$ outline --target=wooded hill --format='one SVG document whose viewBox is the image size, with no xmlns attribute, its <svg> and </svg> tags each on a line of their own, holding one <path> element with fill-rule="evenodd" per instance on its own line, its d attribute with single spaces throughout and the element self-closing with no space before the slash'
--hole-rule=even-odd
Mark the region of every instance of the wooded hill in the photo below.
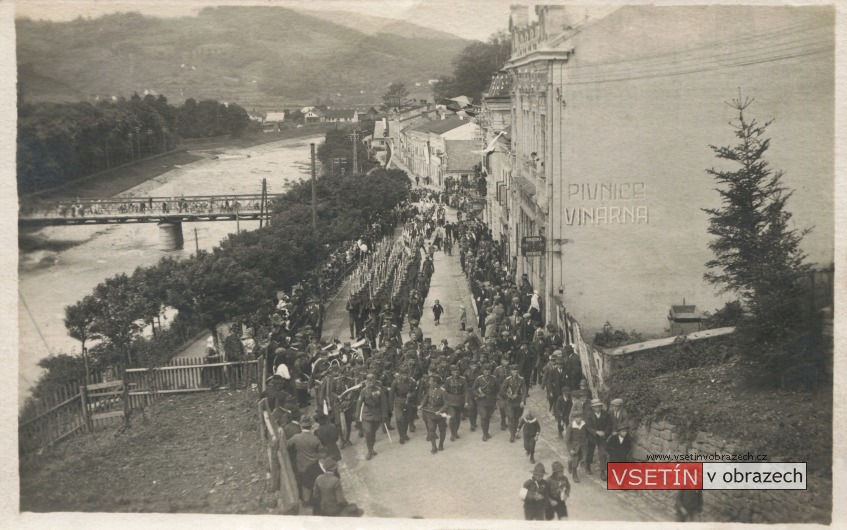
<svg viewBox="0 0 847 530">
<path fill-rule="evenodd" d="M 325 104 L 329 98 L 337 104 L 377 103 L 390 81 L 401 81 L 413 86 L 451 70 L 451 60 L 470 42 L 459 38 L 446 38 L 443 33 L 422 28 L 406 37 L 389 32 L 369 34 L 286 8 L 225 6 L 205 8 L 195 17 L 159 18 L 132 13 L 120 13 L 92 19 L 79 18 L 68 22 L 36 21 L 24 18 L 16 21 L 20 94 L 28 101 L 75 101 L 114 96 L 130 96 L 133 92 L 163 94 L 176 103 L 188 97 L 236 102 L 247 108 L 269 109 L 286 104 L 313 103 L 318 96 Z"/>
</svg>

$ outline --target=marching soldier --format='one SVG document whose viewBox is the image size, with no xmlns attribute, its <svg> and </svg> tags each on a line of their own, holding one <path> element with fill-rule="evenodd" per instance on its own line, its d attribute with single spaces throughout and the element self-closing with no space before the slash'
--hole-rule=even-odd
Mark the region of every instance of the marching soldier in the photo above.
<svg viewBox="0 0 847 530">
<path fill-rule="evenodd" d="M 353 421 L 355 420 L 355 405 L 358 398 L 358 391 L 352 387 L 356 386 L 353 379 L 350 375 L 349 368 L 342 371 L 338 376 L 332 379 L 328 391 L 328 398 L 330 407 L 336 418 L 336 423 L 341 431 L 341 449 L 353 444 L 350 439 Z"/>
<path fill-rule="evenodd" d="M 435 454 L 440 450 L 444 450 L 444 441 L 446 437 L 448 408 L 446 397 L 446 392 L 441 385 L 441 378 L 437 375 L 430 375 L 428 386 L 422 397 L 420 407 L 427 430 L 427 438 L 431 443 L 432 446 L 431 453 Z M 439 442 L 436 447 L 436 437 L 438 436 Z"/>
<path fill-rule="evenodd" d="M 375 436 L 381 425 L 387 422 L 388 417 L 387 400 L 385 393 L 378 383 L 373 373 L 368 373 L 365 380 L 365 386 L 360 393 L 357 405 L 358 417 L 362 424 L 365 435 L 368 452 L 366 459 L 369 460 L 378 453 L 374 452 Z"/>
<path fill-rule="evenodd" d="M 484 365 L 481 374 L 474 382 L 471 392 L 479 412 L 481 426 L 483 433 L 482 441 L 486 441 L 491 438 L 489 431 L 490 420 L 496 406 L 499 386 L 497 380 L 491 373 L 491 369 L 489 365 Z"/>
<path fill-rule="evenodd" d="M 416 383 L 409 375 L 409 369 L 403 365 L 399 370 L 390 388 L 389 395 L 389 402 L 393 406 L 395 419 L 400 438 L 399 443 L 403 444 L 408 441 L 407 430 L 409 423 L 414 419 L 415 405 L 415 397 Z"/>
<path fill-rule="evenodd" d="M 510 375 L 509 366 L 509 361 L 507 355 L 500 358 L 501 365 L 496 367 L 493 372 L 493 374 L 496 379 L 497 387 L 498 391 L 502 387 L 503 383 Z M 507 430 L 507 422 L 506 405 L 503 399 L 498 394 L 497 403 L 497 407 L 499 411 L 501 426 L 500 425 L 501 430 Z"/>
<path fill-rule="evenodd" d="M 460 437 L 458 431 L 464 410 L 468 403 L 468 394 L 469 386 L 465 378 L 460 375 L 460 369 L 458 365 L 452 365 L 451 370 L 451 376 L 447 378 L 445 385 L 446 393 L 446 399 L 449 407 L 451 418 L 449 423 L 451 434 L 451 441 L 454 441 Z"/>
<path fill-rule="evenodd" d="M 504 402 L 509 423 L 510 437 L 510 442 L 514 442 L 520 417 L 526 401 L 526 391 L 523 378 L 519 374 L 519 370 L 517 365 L 510 366 L 510 376 L 505 379 L 500 389 L 499 395 L 502 401 Z"/>
<path fill-rule="evenodd" d="M 472 386 L 481 373 L 478 363 L 472 363 L 465 373 L 465 378 L 469 387 L 468 393 L 467 416 L 470 422 L 470 431 L 473 432 L 477 429 L 478 408 L 477 401 L 471 391 Z"/>
</svg>

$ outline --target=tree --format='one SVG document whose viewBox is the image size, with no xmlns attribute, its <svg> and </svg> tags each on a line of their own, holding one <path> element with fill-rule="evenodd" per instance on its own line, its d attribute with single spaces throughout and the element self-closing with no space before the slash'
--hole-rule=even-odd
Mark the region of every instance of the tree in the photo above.
<svg viewBox="0 0 847 530">
<path fill-rule="evenodd" d="M 394 82 L 389 85 L 388 90 L 384 93 L 382 97 L 385 108 L 401 108 L 406 104 L 409 93 L 403 82 Z"/>
<path fill-rule="evenodd" d="M 126 362 L 131 364 L 130 347 L 133 338 L 144 328 L 144 311 L 137 287 L 126 274 L 120 274 L 106 280 L 95 287 L 94 292 L 95 303 L 97 308 L 95 317 L 94 328 L 104 337 L 119 351 Z"/>
<path fill-rule="evenodd" d="M 473 42 L 462 50 L 453 61 L 454 69 L 452 75 L 441 76 L 437 82 L 433 84 L 433 94 L 436 101 L 463 95 L 478 103 L 482 95 L 487 89 L 490 84 L 492 75 L 501 69 L 510 56 L 511 48 L 511 41 L 509 35 L 501 31 L 490 36 L 487 42 Z"/>
<path fill-rule="evenodd" d="M 66 306 L 65 313 L 64 323 L 69 335 L 73 338 L 81 341 L 81 350 L 85 368 L 86 378 L 88 377 L 88 363 L 86 347 L 86 341 L 100 338 L 100 334 L 96 332 L 97 302 L 93 295 L 88 295 L 74 305 Z"/>
<path fill-rule="evenodd" d="M 799 245 L 809 229 L 799 230 L 790 227 L 791 213 L 786 210 L 787 201 L 793 193 L 782 184 L 783 172 L 771 170 L 764 156 L 770 145 L 770 139 L 764 136 L 771 121 L 761 124 L 745 115 L 745 111 L 754 100 L 740 97 L 727 104 L 737 112 L 737 120 L 730 123 L 739 142 L 733 146 L 710 146 L 718 159 L 729 161 L 735 168 L 731 170 L 710 169 L 706 172 L 717 181 L 722 204 L 721 208 L 705 209 L 710 221 L 708 233 L 715 237 L 708 244 L 716 257 L 705 264 L 711 270 L 703 276 L 710 283 L 722 286 L 722 291 L 738 293 L 748 312 L 739 329 L 754 340 L 775 343 L 807 332 L 802 301 L 805 292 L 800 279 L 810 271 Z"/>
</svg>

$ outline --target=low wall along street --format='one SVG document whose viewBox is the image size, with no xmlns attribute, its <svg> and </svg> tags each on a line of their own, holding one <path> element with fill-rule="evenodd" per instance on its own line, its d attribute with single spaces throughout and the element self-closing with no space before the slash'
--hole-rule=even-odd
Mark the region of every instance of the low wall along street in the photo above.
<svg viewBox="0 0 847 530">
<path fill-rule="evenodd" d="M 832 489 L 831 479 L 810 473 L 808 477 L 808 490 L 717 490 L 704 492 L 704 520 L 730 521 L 760 523 L 829 523 L 831 518 L 832 500 L 828 493 Z M 683 455 L 694 448 L 699 455 L 726 454 L 738 455 L 746 453 L 745 448 L 706 432 L 698 432 L 694 441 L 688 444 L 683 441 L 674 425 L 664 421 L 658 421 L 648 425 L 641 425 L 635 430 L 632 457 L 639 461 L 647 460 L 647 455 Z M 642 491 L 637 494 L 655 497 L 658 503 L 672 503 L 672 492 L 660 491 Z"/>
</svg>

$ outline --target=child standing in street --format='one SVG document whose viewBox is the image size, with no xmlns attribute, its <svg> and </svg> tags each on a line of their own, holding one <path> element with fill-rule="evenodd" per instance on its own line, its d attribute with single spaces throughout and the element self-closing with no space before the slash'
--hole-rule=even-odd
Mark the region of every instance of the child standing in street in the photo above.
<svg viewBox="0 0 847 530">
<path fill-rule="evenodd" d="M 547 479 L 548 487 L 548 493 L 550 501 L 546 510 L 546 520 L 552 520 L 556 515 L 559 520 L 568 517 L 566 502 L 570 492 L 570 484 L 564 473 L 564 467 L 559 461 L 552 463 L 552 475 Z"/>
<path fill-rule="evenodd" d="M 540 434 L 540 424 L 534 416 L 532 412 L 527 411 L 524 416 L 519 420 L 518 429 L 522 429 L 524 447 L 528 456 L 530 456 L 530 463 L 535 463 L 534 454 L 535 452 L 536 442 Z"/>
<path fill-rule="evenodd" d="M 440 318 L 443 312 L 443 308 L 440 304 L 439 300 L 435 300 L 435 304 L 432 306 L 432 310 L 434 317 L 435 324 L 436 326 L 440 324 Z"/>
<path fill-rule="evenodd" d="M 461 325 L 461 331 L 466 331 L 467 319 L 467 315 L 466 310 L 464 305 L 463 305 L 461 306 L 460 307 L 460 312 L 459 321 Z"/>
</svg>

